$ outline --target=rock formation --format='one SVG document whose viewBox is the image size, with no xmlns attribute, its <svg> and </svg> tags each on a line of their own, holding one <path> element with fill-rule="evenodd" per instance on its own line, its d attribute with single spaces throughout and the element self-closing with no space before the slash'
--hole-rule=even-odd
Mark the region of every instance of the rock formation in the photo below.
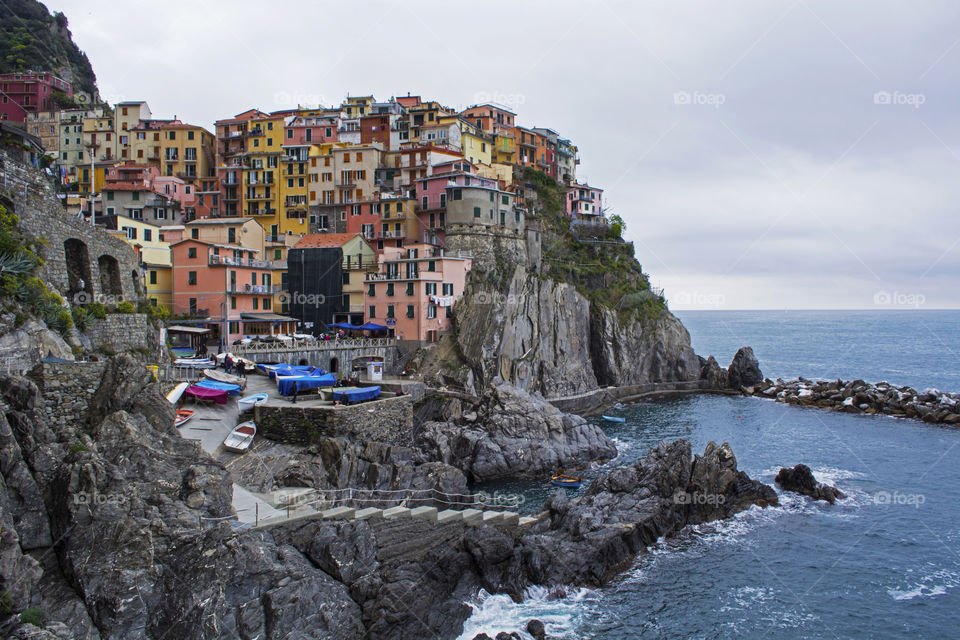
<svg viewBox="0 0 960 640">
<path fill-rule="evenodd" d="M 873 385 L 860 380 L 845 382 L 841 380 L 831 381 L 813 381 L 801 378 L 787 381 L 766 379 L 743 389 L 746 394 L 772 398 L 777 401 L 800 406 L 816 407 L 857 414 L 882 414 L 919 420 L 929 423 L 952 425 L 960 425 L 960 393 L 947 393 L 934 389 L 927 389 L 919 392 L 910 387 L 899 387 L 883 382 Z"/>
<path fill-rule="evenodd" d="M 817 482 L 810 468 L 802 463 L 791 468 L 781 468 L 774 481 L 785 490 L 808 496 L 816 500 L 824 500 L 833 505 L 837 499 L 842 499 L 847 496 L 835 487 Z"/>
</svg>

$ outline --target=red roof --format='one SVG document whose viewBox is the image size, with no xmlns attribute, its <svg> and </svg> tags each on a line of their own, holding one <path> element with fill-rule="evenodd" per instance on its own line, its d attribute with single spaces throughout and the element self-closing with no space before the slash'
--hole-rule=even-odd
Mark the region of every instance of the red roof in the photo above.
<svg viewBox="0 0 960 640">
<path fill-rule="evenodd" d="M 309 234 L 305 235 L 292 247 L 296 249 L 317 248 L 324 248 L 341 247 L 352 239 L 361 235 L 357 233 L 336 233 L 328 234 Z"/>
</svg>

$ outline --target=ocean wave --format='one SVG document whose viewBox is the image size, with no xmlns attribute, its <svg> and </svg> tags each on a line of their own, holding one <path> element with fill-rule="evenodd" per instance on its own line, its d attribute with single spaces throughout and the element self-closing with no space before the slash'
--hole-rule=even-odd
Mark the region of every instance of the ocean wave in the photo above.
<svg viewBox="0 0 960 640">
<path fill-rule="evenodd" d="M 921 578 L 916 582 L 900 588 L 888 588 L 887 592 L 895 601 L 906 601 L 924 597 L 934 597 L 946 594 L 948 589 L 960 586 L 960 576 L 957 572 L 946 569 L 939 569 Z"/>
<path fill-rule="evenodd" d="M 551 597 L 551 589 L 534 585 L 524 591 L 522 603 L 514 602 L 510 596 L 499 594 L 491 594 L 481 589 L 474 601 L 465 603 L 473 610 L 458 640 L 470 640 L 480 633 L 485 633 L 491 637 L 501 632 L 511 633 L 516 632 L 525 640 L 532 638 L 526 631 L 526 625 L 532 618 L 543 622 L 548 636 L 558 638 L 574 638 L 578 622 L 583 616 L 593 612 L 584 604 L 592 591 L 582 588 L 570 588 L 562 598 Z"/>
</svg>

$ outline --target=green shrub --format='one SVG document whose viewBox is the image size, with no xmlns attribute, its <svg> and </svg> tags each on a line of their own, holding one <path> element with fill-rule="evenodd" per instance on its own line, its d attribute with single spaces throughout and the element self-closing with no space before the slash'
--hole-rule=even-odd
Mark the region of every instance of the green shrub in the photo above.
<svg viewBox="0 0 960 640">
<path fill-rule="evenodd" d="M 74 444 L 69 450 L 68 455 L 72 455 L 76 453 L 90 451 L 85 445 L 81 444 Z"/>
<path fill-rule="evenodd" d="M 61 307 L 53 316 L 48 325 L 62 335 L 66 335 L 73 326 L 73 322 L 71 314 L 67 309 Z"/>
<path fill-rule="evenodd" d="M 125 300 L 120 302 L 116 305 L 116 309 L 117 313 L 124 314 L 131 314 L 136 312 L 136 307 L 130 302 Z"/>
<path fill-rule="evenodd" d="M 0 591 L 0 615 L 8 615 L 12 614 L 14 605 L 12 595 L 6 590 Z"/>
<path fill-rule="evenodd" d="M 47 614 L 42 608 L 35 607 L 29 608 L 21 612 L 20 617 L 22 623 L 29 624 L 42 628 L 46 622 Z"/>
<path fill-rule="evenodd" d="M 71 308 L 71 313 L 74 326 L 80 331 L 85 331 L 91 326 L 92 322 L 91 316 L 87 308 L 80 306 L 75 306 Z"/>
<path fill-rule="evenodd" d="M 96 319 L 101 320 L 105 318 L 107 314 L 107 309 L 102 303 L 98 302 L 92 302 L 85 306 L 88 309 L 89 315 Z"/>
</svg>

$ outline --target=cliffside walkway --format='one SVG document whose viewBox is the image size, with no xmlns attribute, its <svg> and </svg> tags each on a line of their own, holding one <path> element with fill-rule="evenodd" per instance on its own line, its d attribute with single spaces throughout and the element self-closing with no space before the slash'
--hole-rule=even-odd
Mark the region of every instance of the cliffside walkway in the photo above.
<svg viewBox="0 0 960 640">
<path fill-rule="evenodd" d="M 347 488 L 336 490 L 309 490 L 290 496 L 265 516 L 260 511 L 240 513 L 240 520 L 246 522 L 251 529 L 263 530 L 293 522 L 318 519 L 354 521 L 372 519 L 416 519 L 440 525 L 455 522 L 462 522 L 471 525 L 493 524 L 502 526 L 525 527 L 539 521 L 539 517 L 521 517 L 519 513 L 507 510 L 506 505 L 492 504 L 488 494 L 451 494 L 432 489 L 382 490 Z M 395 506 L 382 507 L 385 502 Z"/>
</svg>

